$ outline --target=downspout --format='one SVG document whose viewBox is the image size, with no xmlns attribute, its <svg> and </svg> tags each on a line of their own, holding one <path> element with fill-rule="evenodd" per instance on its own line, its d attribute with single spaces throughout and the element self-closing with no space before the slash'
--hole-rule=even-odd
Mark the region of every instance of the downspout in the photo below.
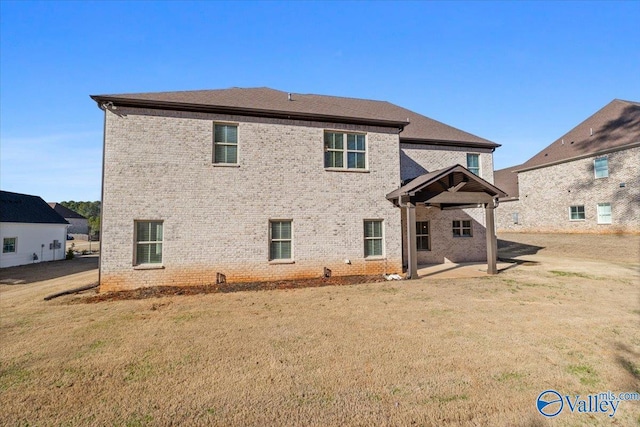
<svg viewBox="0 0 640 427">
<path fill-rule="evenodd" d="M 105 104 L 98 104 L 100 109 L 104 111 L 103 126 L 103 140 L 102 163 L 101 189 L 100 220 L 100 236 L 99 240 L 100 244 L 100 249 L 98 257 L 98 293 L 100 288 L 99 287 L 101 284 L 102 262 L 103 246 L 102 244 L 103 232 L 104 200 L 105 174 L 106 141 L 107 119 L 107 112 L 108 110 L 106 102 Z"/>
</svg>

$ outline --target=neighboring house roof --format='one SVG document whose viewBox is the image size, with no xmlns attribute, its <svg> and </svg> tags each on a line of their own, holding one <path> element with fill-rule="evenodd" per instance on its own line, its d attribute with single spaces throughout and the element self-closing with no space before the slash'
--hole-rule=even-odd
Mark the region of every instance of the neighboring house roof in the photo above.
<svg viewBox="0 0 640 427">
<path fill-rule="evenodd" d="M 497 187 L 501 189 L 509 196 L 505 199 L 515 199 L 519 197 L 518 174 L 515 172 L 523 166 L 521 165 L 511 167 L 494 171 L 494 182 Z"/>
<path fill-rule="evenodd" d="M 66 219 L 86 219 L 85 217 L 78 213 L 58 203 L 51 202 L 47 204 L 61 216 Z"/>
<path fill-rule="evenodd" d="M 608 104 L 520 166 L 519 171 L 527 170 L 564 162 L 579 158 L 633 146 L 640 145 L 640 103 L 616 99 Z"/>
<path fill-rule="evenodd" d="M 41 197 L 4 191 L 0 191 L 0 222 L 33 223 L 68 224 L 66 220 L 52 209 Z"/>
<path fill-rule="evenodd" d="M 107 95 L 97 95 L 91 96 L 101 108 L 104 103 L 112 102 L 116 105 L 162 109 L 213 112 L 228 114 L 252 115 L 268 117 L 331 121 L 340 123 L 369 124 L 396 128 L 401 130 L 400 140 L 409 142 L 496 148 L 500 145 L 442 123 L 388 102 L 353 98 L 308 94 L 289 93 L 264 87 L 262 88 L 232 88 L 228 89 Z"/>
</svg>

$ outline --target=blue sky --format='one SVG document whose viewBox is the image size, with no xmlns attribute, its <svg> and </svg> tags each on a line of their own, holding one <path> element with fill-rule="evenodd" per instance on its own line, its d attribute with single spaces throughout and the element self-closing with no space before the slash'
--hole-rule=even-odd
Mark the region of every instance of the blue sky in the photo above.
<svg viewBox="0 0 640 427">
<path fill-rule="evenodd" d="M 285 91 L 386 100 L 501 144 L 495 155 L 496 170 L 523 162 L 614 98 L 640 101 L 640 2 L 151 2 L 21 2 L 0 1 L 0 189 L 38 195 L 49 201 L 100 199 L 103 115 L 88 95 L 96 94 L 267 86 Z"/>
</svg>

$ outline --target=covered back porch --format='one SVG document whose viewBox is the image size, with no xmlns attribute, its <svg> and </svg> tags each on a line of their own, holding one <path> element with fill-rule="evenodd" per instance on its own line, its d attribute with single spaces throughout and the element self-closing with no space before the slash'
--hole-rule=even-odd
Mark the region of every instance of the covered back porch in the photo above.
<svg viewBox="0 0 640 427">
<path fill-rule="evenodd" d="M 450 167 L 427 173 L 415 178 L 387 195 L 387 199 L 403 210 L 404 215 L 405 233 L 403 247 L 404 256 L 407 267 L 407 278 L 420 278 L 418 264 L 425 264 L 425 259 L 438 260 L 428 262 L 433 263 L 445 262 L 451 259 L 455 262 L 464 261 L 467 255 L 472 258 L 481 252 L 483 261 L 486 247 L 487 273 L 497 274 L 497 241 L 495 233 L 494 210 L 497 206 L 497 198 L 506 196 L 504 192 L 460 165 L 455 165 Z M 485 241 L 480 242 L 479 238 L 486 235 Z M 430 252 L 419 252 L 418 248 L 426 250 Z M 484 215 L 478 216 L 483 209 Z M 417 220 L 416 209 L 420 218 Z"/>
</svg>

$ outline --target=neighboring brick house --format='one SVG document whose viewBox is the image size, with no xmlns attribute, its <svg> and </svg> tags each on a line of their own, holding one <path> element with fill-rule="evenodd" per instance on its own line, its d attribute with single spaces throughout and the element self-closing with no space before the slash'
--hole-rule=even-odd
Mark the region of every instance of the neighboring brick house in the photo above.
<svg viewBox="0 0 640 427">
<path fill-rule="evenodd" d="M 229 282 L 256 281 L 316 277 L 326 274 L 349 275 L 400 273 L 407 267 L 410 276 L 417 277 L 417 263 L 479 261 L 489 260 L 489 271 L 495 274 L 495 238 L 492 226 L 486 235 L 485 221 L 493 221 L 494 199 L 504 194 L 494 187 L 492 153 L 499 145 L 386 102 L 318 95 L 291 94 L 267 88 L 215 90 L 91 96 L 105 112 L 100 284 L 103 291 L 162 285 L 194 285 L 214 283 L 224 275 Z"/>
<path fill-rule="evenodd" d="M 58 203 L 50 202 L 49 205 L 52 208 L 70 224 L 68 228 L 68 234 L 80 234 L 88 236 L 89 232 L 88 219 L 76 212 Z"/>
<path fill-rule="evenodd" d="M 2 243 L 2 251 L 0 255 L 0 268 L 29 264 L 42 261 L 60 260 L 65 258 L 65 245 L 68 222 L 53 210 L 41 197 L 4 191 L 0 191 L 0 239 Z"/>
<path fill-rule="evenodd" d="M 505 191 L 509 196 L 500 199 L 500 207 L 497 211 L 497 231 L 575 232 L 616 233 L 621 232 L 640 233 L 640 103 L 615 99 L 523 164 L 495 172 L 496 185 Z"/>
</svg>

